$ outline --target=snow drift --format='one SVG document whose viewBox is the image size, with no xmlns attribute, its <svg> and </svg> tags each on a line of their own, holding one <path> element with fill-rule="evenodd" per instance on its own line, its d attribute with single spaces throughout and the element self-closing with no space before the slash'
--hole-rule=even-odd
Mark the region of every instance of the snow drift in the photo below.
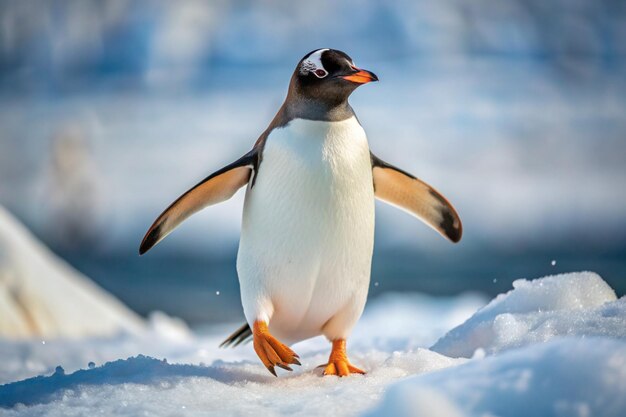
<svg viewBox="0 0 626 417">
<path fill-rule="evenodd" d="M 615 293 L 597 274 L 589 272 L 557 275 L 531 281 L 523 279 L 517 280 L 513 283 L 514 289 L 505 294 L 501 294 L 480 310 L 462 325 L 450 331 L 431 348 L 435 351 L 451 357 L 470 357 L 478 350 L 483 350 L 488 354 L 548 340 L 556 336 L 607 336 L 621 338 L 625 337 L 626 300 L 622 299 L 617 302 Z"/>
<path fill-rule="evenodd" d="M 59 258 L 32 236 L 13 216 L 0 205 L 0 336 L 8 338 L 41 337 L 73 337 L 107 335 L 121 331 L 135 332 L 143 327 L 141 319 L 135 314 L 114 298 Z"/>
</svg>

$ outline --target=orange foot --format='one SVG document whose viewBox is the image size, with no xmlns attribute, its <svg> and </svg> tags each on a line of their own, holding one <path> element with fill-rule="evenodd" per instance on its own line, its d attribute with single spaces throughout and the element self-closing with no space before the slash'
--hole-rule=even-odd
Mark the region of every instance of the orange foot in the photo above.
<svg viewBox="0 0 626 417">
<path fill-rule="evenodd" d="M 366 372 L 350 364 L 346 354 L 346 343 L 345 339 L 337 339 L 332 342 L 332 350 L 328 362 L 325 366 L 324 375 L 336 375 L 340 377 L 347 376 L 352 373 L 363 374 Z"/>
<path fill-rule="evenodd" d="M 269 332 L 267 324 L 261 321 L 256 321 L 253 326 L 253 345 L 256 352 L 259 357 L 268 370 L 275 376 L 277 376 L 274 367 L 276 366 L 289 371 L 293 371 L 289 364 L 301 365 L 298 359 L 299 357 L 295 352 L 272 336 Z"/>
</svg>

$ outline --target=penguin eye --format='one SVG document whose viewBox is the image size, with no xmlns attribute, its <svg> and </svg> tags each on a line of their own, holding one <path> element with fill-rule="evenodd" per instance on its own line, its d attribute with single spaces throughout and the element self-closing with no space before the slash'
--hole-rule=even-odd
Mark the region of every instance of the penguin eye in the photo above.
<svg viewBox="0 0 626 417">
<path fill-rule="evenodd" d="M 319 78 L 323 78 L 327 76 L 329 74 L 323 69 L 316 69 L 314 72 L 315 76 Z"/>
</svg>

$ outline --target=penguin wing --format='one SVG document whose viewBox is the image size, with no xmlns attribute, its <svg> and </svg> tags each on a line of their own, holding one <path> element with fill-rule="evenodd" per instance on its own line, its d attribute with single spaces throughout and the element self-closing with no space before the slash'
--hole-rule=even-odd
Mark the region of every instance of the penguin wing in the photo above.
<svg viewBox="0 0 626 417">
<path fill-rule="evenodd" d="M 432 187 L 408 173 L 385 162 L 371 153 L 372 168 L 375 194 L 376 198 L 399 208 L 419 218 L 429 226 L 454 243 L 460 241 L 462 234 L 462 223 L 456 211 L 447 199 Z"/>
<path fill-rule="evenodd" d="M 215 172 L 186 192 L 171 204 L 155 221 L 149 229 L 143 239 L 138 252 L 142 255 L 157 244 L 187 218 L 206 207 L 225 201 L 232 197 L 238 189 L 247 184 L 250 179 L 257 164 L 258 153 L 256 148 L 236 161 Z"/>
</svg>

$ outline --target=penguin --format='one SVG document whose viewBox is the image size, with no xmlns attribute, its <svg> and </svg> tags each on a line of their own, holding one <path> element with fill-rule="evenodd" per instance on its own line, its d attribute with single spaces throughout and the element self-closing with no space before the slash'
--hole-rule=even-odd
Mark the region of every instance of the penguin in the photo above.
<svg viewBox="0 0 626 417">
<path fill-rule="evenodd" d="M 292 365 L 300 365 L 299 357 L 289 346 L 295 343 L 321 334 L 333 345 L 322 374 L 342 376 L 366 373 L 348 360 L 345 341 L 364 310 L 369 287 L 374 240 L 375 200 L 379 199 L 410 213 L 455 244 L 462 238 L 462 225 L 458 213 L 445 197 L 429 185 L 407 172 L 380 159 L 370 151 L 366 134 L 347 99 L 358 87 L 379 80 L 374 73 L 357 67 L 349 56 L 342 51 L 324 48 L 312 51 L 302 58 L 292 74 L 286 98 L 276 115 L 248 153 L 204 179 L 172 203 L 152 224 L 141 243 L 139 251 L 142 255 L 159 242 L 188 217 L 208 206 L 227 200 L 240 188 L 246 187 L 237 264 L 242 303 L 246 322 L 223 342 L 222 346 L 235 346 L 252 337 L 254 350 L 268 371 L 276 376 L 275 366 L 290 371 Z"/>
</svg>

